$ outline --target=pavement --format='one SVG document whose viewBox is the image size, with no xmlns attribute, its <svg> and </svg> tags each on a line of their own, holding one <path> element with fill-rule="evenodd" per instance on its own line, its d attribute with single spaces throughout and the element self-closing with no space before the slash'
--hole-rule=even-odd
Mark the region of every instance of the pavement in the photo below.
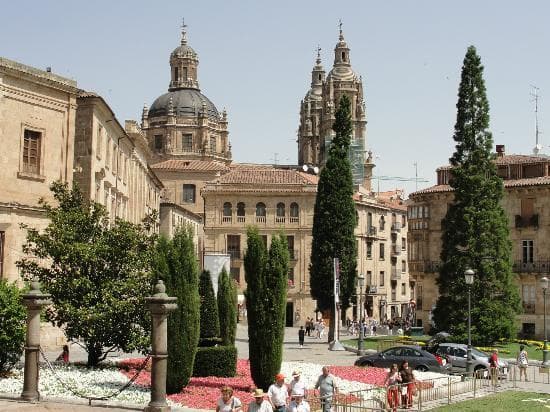
<svg viewBox="0 0 550 412">
<path fill-rule="evenodd" d="M 304 348 L 300 347 L 298 341 L 298 328 L 286 328 L 283 346 L 283 361 L 302 362 L 308 362 L 321 364 L 345 366 L 352 365 L 357 357 L 355 353 L 344 351 L 329 351 L 326 339 L 321 340 L 306 336 Z M 111 402 L 107 403 L 94 402 L 92 407 L 88 406 L 86 401 L 79 402 L 71 401 L 62 401 L 54 399 L 44 399 L 39 403 L 30 403 L 21 401 L 17 395 L 0 393 L 0 412 L 117 412 L 142 411 L 144 406 L 134 405 L 124 405 Z M 550 394 L 550 383 L 543 383 L 539 381 L 549 382 L 550 376 L 537 373 L 538 366 L 530 366 L 528 374 L 532 382 L 517 382 L 515 387 L 508 383 L 496 390 L 515 390 L 544 393 Z M 236 345 L 239 358 L 248 358 L 248 333 L 246 324 L 239 323 L 237 329 Z M 86 352 L 77 345 L 72 344 L 70 350 L 70 362 L 86 362 Z M 139 353 L 113 353 L 107 359 L 116 359 L 141 356 Z M 173 412 L 199 411 L 195 409 L 172 407 Z M 46 352 L 48 359 L 55 359 L 60 353 Z M 454 397 L 456 401 L 471 399 L 471 395 L 466 394 L 461 397 Z M 341 332 L 341 339 L 346 339 L 345 332 Z M 488 391 L 487 394 L 494 392 Z"/>
</svg>

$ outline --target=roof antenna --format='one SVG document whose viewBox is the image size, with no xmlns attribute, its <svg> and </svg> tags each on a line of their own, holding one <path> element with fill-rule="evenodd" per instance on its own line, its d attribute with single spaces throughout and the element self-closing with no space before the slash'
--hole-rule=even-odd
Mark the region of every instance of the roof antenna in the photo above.
<svg viewBox="0 0 550 412">
<path fill-rule="evenodd" d="M 539 132 L 538 113 L 538 105 L 539 95 L 538 93 L 540 89 L 536 86 L 532 85 L 530 86 L 534 89 L 534 93 L 531 93 L 531 96 L 533 96 L 533 100 L 531 100 L 535 102 L 535 130 L 536 144 L 533 150 L 533 154 L 537 155 L 539 154 L 542 148 L 542 144 L 541 146 L 539 142 L 539 138 L 540 130 Z"/>
</svg>

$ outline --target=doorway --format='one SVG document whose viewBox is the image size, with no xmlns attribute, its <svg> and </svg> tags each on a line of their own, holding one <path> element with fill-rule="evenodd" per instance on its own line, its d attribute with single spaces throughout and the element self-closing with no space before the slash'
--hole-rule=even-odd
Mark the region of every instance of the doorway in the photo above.
<svg viewBox="0 0 550 412">
<path fill-rule="evenodd" d="M 288 327 L 292 327 L 294 322 L 293 323 L 294 317 L 294 306 L 293 302 L 287 302 L 286 307 L 286 319 L 285 326 Z"/>
</svg>

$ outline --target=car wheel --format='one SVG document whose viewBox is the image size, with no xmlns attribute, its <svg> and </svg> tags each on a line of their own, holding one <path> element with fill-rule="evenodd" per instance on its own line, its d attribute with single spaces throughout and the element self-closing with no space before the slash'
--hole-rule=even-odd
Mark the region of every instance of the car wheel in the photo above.
<svg viewBox="0 0 550 412">
<path fill-rule="evenodd" d="M 423 365 L 420 365 L 416 367 L 416 370 L 422 372 L 427 372 L 428 370 L 428 368 L 427 367 Z"/>
</svg>

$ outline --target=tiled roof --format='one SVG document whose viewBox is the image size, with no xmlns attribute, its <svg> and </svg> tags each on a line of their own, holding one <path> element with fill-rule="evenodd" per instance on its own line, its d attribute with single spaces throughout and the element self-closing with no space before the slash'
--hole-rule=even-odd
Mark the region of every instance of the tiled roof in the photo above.
<svg viewBox="0 0 550 412">
<path fill-rule="evenodd" d="M 191 171 L 218 171 L 225 172 L 230 170 L 229 167 L 222 163 L 213 161 L 191 160 L 176 160 L 172 159 L 151 165 L 152 170 L 157 170 L 178 171 L 182 170 Z"/>
<path fill-rule="evenodd" d="M 504 180 L 504 188 L 519 187 L 531 186 L 546 185 L 550 185 L 550 176 L 543 176 L 541 177 L 528 178 L 520 179 Z M 449 192 L 453 191 L 450 185 L 436 185 L 411 193 L 411 196 L 421 194 L 443 192 Z"/>
<path fill-rule="evenodd" d="M 543 163 L 550 162 L 550 158 L 546 156 L 525 155 L 515 154 L 511 154 L 509 155 L 505 155 L 501 157 L 497 157 L 495 160 L 495 164 L 498 165 L 526 164 L 527 163 Z M 438 168 L 437 170 L 444 170 L 451 169 L 452 165 L 446 165 Z"/>
<path fill-rule="evenodd" d="M 248 168 L 244 167 L 238 167 L 217 179 L 214 183 L 223 184 L 243 184 L 266 185 L 317 185 L 319 177 L 294 170 L 252 167 Z"/>
</svg>

